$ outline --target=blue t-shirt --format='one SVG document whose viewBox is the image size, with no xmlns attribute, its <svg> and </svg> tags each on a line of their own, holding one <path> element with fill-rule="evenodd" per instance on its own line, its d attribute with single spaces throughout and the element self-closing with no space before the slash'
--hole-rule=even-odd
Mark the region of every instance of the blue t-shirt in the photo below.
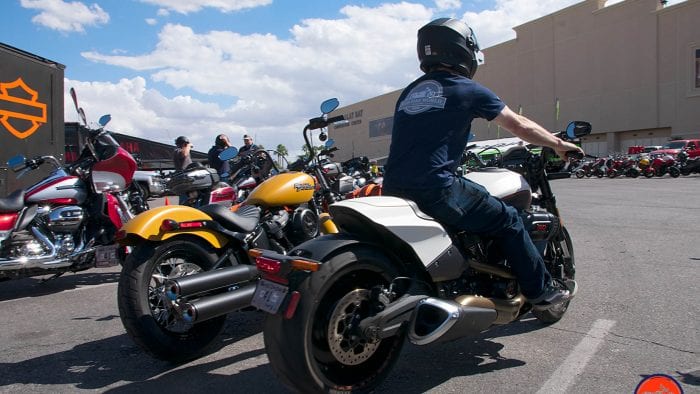
<svg viewBox="0 0 700 394">
<path fill-rule="evenodd" d="M 506 105 L 493 92 L 473 80 L 443 71 L 437 71 L 425 75 L 410 84 L 402 93 L 397 102 L 394 115 L 391 145 L 388 160 L 385 166 L 384 186 L 388 188 L 413 189 L 442 188 L 450 186 L 454 182 L 455 172 L 468 141 L 472 119 L 483 118 L 489 121 L 495 118 Z"/>
</svg>

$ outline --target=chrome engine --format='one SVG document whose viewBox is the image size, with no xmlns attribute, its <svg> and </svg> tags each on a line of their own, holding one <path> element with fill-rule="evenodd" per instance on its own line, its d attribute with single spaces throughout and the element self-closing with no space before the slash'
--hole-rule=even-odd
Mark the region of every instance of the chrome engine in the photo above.
<svg viewBox="0 0 700 394">
<path fill-rule="evenodd" d="M 47 226 L 52 232 L 61 233 L 71 233 L 77 231 L 84 220 L 85 214 L 83 208 L 76 206 L 62 206 L 50 210 L 46 219 Z"/>
<path fill-rule="evenodd" d="M 37 210 L 36 218 L 26 229 L 9 233 L 2 241 L 2 255 L 0 259 L 0 271 L 8 271 L 22 269 L 35 269 L 46 270 L 73 265 L 73 260 L 85 247 L 84 243 L 79 234 L 86 217 L 85 211 L 80 206 L 64 206 L 53 208 L 43 206 Z"/>
</svg>

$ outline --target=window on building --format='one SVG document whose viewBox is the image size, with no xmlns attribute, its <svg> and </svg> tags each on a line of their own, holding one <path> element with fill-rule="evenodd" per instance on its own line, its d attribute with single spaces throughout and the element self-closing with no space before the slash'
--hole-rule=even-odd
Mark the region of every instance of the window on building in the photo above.
<svg viewBox="0 0 700 394">
<path fill-rule="evenodd" d="M 369 124 L 369 138 L 374 138 L 384 136 L 390 136 L 393 126 L 393 116 L 384 118 L 370 121 Z"/>
</svg>

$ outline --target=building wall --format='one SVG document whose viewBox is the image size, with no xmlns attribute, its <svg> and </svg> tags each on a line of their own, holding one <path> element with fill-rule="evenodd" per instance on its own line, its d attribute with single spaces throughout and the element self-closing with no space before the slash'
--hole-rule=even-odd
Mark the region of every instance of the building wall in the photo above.
<svg viewBox="0 0 700 394">
<path fill-rule="evenodd" d="M 626 152 L 629 145 L 660 145 L 672 137 L 699 137 L 700 131 L 700 0 L 691 0 L 669 7 L 662 7 L 658 0 L 629 0 L 606 7 L 603 0 L 586 0 L 546 16 L 515 27 L 516 38 L 484 50 L 486 62 L 475 75 L 475 79 L 496 92 L 513 110 L 531 118 L 552 131 L 562 130 L 570 120 L 587 120 L 593 125 L 593 134 L 583 139 L 584 150 L 593 155 L 605 155 L 615 152 Z M 344 159 L 359 155 L 382 157 L 388 153 L 390 136 L 370 137 L 369 121 L 391 118 L 400 90 L 340 109 L 336 113 L 362 112 L 362 122 L 343 127 L 332 135 L 340 149 L 338 157 Z M 509 133 L 484 120 L 476 120 L 471 128 L 477 140 L 511 137 Z"/>
</svg>

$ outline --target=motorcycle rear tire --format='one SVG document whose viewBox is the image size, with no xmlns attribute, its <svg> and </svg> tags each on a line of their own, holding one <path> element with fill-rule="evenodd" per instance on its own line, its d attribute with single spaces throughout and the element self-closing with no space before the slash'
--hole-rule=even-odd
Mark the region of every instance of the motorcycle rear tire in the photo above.
<svg viewBox="0 0 700 394">
<path fill-rule="evenodd" d="M 170 268 L 176 269 L 180 266 L 184 271 L 177 274 L 162 272 L 168 279 L 178 276 L 185 276 L 211 269 L 217 260 L 216 254 L 202 242 L 195 239 L 173 239 L 159 244 L 149 243 L 136 246 L 124 263 L 118 286 L 118 304 L 121 321 L 128 334 L 140 348 L 157 359 L 173 362 L 180 362 L 193 359 L 204 353 L 213 343 L 224 327 L 226 316 L 218 317 L 181 330 L 172 330 L 165 326 L 167 319 L 166 309 L 158 307 L 158 294 L 151 281 L 158 277 L 156 273 L 160 264 L 179 258 L 190 264 L 186 266 L 178 265 Z M 157 283 L 162 286 L 164 279 Z"/>
<path fill-rule="evenodd" d="M 333 340 L 329 336 L 351 320 L 356 322 L 366 316 L 366 299 L 361 298 L 368 294 L 370 289 L 378 285 L 388 286 L 400 273 L 384 254 L 372 249 L 358 247 L 336 255 L 321 266 L 320 270 L 306 277 L 297 289 L 302 295 L 294 316 L 288 320 L 279 314 L 267 316 L 264 327 L 265 347 L 271 367 L 282 383 L 296 391 L 306 393 L 337 391 L 369 391 L 383 380 L 398 359 L 405 339 L 405 331 L 374 344 L 361 342 L 352 344 L 349 336 L 344 342 L 337 337 Z M 346 318 L 337 318 L 340 314 Z"/>
<path fill-rule="evenodd" d="M 646 178 L 650 178 L 654 177 L 655 173 L 655 171 L 651 169 L 648 169 L 644 171 L 644 175 Z"/>
<path fill-rule="evenodd" d="M 546 256 L 547 269 L 555 280 L 571 280 L 575 279 L 575 267 L 573 245 L 572 241 L 567 229 L 563 226 L 561 236 L 558 241 L 556 237 L 550 242 L 547 249 L 550 253 L 554 253 L 554 256 Z M 560 306 L 544 310 L 532 310 L 532 314 L 543 323 L 550 324 L 557 322 L 562 318 L 568 309 L 571 299 Z M 556 262 L 558 259 L 562 267 L 551 264 L 552 261 Z"/>
<path fill-rule="evenodd" d="M 673 166 L 669 168 L 669 175 L 674 178 L 678 178 L 681 174 L 680 169 L 674 166 Z"/>
<path fill-rule="evenodd" d="M 575 173 L 576 178 L 580 179 L 584 177 L 584 175 L 585 175 L 583 170 L 577 170 Z"/>
</svg>

